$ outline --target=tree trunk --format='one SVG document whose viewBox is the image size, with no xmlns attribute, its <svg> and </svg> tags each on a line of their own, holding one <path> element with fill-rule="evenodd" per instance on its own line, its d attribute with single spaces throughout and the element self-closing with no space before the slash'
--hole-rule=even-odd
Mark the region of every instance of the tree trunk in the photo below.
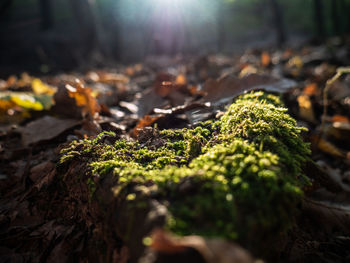
<svg viewBox="0 0 350 263">
<path fill-rule="evenodd" d="M 284 44 L 286 40 L 286 35 L 284 23 L 283 18 L 283 14 L 280 6 L 277 1 L 278 0 L 269 0 L 269 1 L 273 16 L 273 24 L 275 28 L 277 37 L 277 44 L 280 46 Z"/>
<path fill-rule="evenodd" d="M 339 4 L 338 0 L 332 0 L 331 3 L 331 9 L 332 31 L 333 31 L 332 33 L 336 35 L 339 35 L 341 31 L 340 28 L 339 14 L 338 5 Z"/>
<path fill-rule="evenodd" d="M 78 24 L 82 42 L 83 48 L 81 49 L 84 57 L 91 54 L 98 46 L 98 38 L 95 18 L 93 12 L 92 7 L 88 0 L 70 0 L 71 7 L 75 18 Z"/>
<path fill-rule="evenodd" d="M 324 38 L 325 34 L 325 27 L 324 18 L 323 13 L 324 15 L 324 9 L 323 0 L 314 0 L 314 24 L 317 31 L 317 37 L 322 38 Z"/>
<path fill-rule="evenodd" d="M 225 24 L 226 12 L 224 4 L 220 4 L 218 8 L 217 9 L 217 33 L 218 31 L 217 38 L 217 48 L 219 52 L 222 52 L 225 46 L 226 38 Z"/>
<path fill-rule="evenodd" d="M 53 27 L 54 22 L 53 18 L 52 9 L 52 4 L 51 0 L 40 0 L 39 4 L 41 19 L 41 29 L 43 30 L 47 30 Z"/>
</svg>

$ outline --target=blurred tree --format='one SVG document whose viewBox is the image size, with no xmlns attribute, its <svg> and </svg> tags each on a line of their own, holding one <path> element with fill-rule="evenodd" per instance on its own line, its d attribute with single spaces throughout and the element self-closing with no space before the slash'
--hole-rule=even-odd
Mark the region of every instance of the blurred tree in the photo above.
<svg viewBox="0 0 350 263">
<path fill-rule="evenodd" d="M 42 30 L 47 30 L 52 28 L 54 23 L 52 11 L 52 4 L 51 0 L 40 0 L 39 2 L 39 6 L 41 18 L 41 26 Z"/>
<path fill-rule="evenodd" d="M 337 0 L 332 0 L 331 3 L 331 12 L 332 30 L 333 34 L 338 35 L 340 34 L 341 30 L 340 26 L 340 22 L 339 20 L 340 18 L 338 9 L 339 1 Z"/>
<path fill-rule="evenodd" d="M 3 0 L 0 4 L 0 17 L 2 17 L 10 8 L 13 3 L 13 0 Z"/>
<path fill-rule="evenodd" d="M 77 22 L 79 26 L 80 36 L 82 41 L 81 52 L 84 59 L 90 57 L 93 52 L 98 49 L 98 34 L 97 30 L 95 17 L 93 11 L 92 2 L 88 0 L 70 0 L 71 8 L 73 12 L 73 15 Z"/>
<path fill-rule="evenodd" d="M 226 0 L 221 3 L 221 1 L 218 5 L 216 17 L 217 17 L 217 48 L 219 52 L 223 50 L 225 46 L 226 40 L 226 28 L 225 26 L 227 22 L 227 15 L 232 11 L 228 11 L 228 10 L 230 7 Z"/>
<path fill-rule="evenodd" d="M 325 30 L 324 11 L 324 7 L 323 0 L 313 0 L 314 4 L 314 21 L 317 32 L 317 37 L 321 38 L 322 40 L 325 36 Z"/>
<path fill-rule="evenodd" d="M 277 0 L 269 0 L 269 4 L 272 11 L 273 17 L 273 24 L 275 28 L 277 36 L 277 44 L 280 46 L 284 44 L 286 40 L 286 33 L 283 18 L 283 12 Z"/>
</svg>

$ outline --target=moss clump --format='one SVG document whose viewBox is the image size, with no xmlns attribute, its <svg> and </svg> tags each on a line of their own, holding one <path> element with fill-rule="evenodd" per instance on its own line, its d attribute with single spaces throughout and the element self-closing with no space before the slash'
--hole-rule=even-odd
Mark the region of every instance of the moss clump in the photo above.
<svg viewBox="0 0 350 263">
<path fill-rule="evenodd" d="M 100 142 L 101 136 L 97 139 L 74 142 L 64 151 L 61 162 L 66 162 L 77 157 L 90 165 L 92 174 L 97 174 L 102 177 L 108 174 L 115 178 L 114 193 L 131 202 L 136 202 L 140 191 L 135 194 L 129 185 L 138 185 L 144 194 L 155 193 L 154 198 L 167 204 L 172 215 L 167 227 L 179 234 L 199 234 L 207 236 L 219 236 L 242 241 L 246 245 L 252 244 L 251 240 L 260 241 L 287 229 L 293 221 L 293 216 L 302 195 L 301 187 L 308 181 L 301 173 L 301 166 L 308 157 L 309 152 L 308 145 L 302 141 L 300 134 L 303 129 L 296 126 L 296 122 L 286 112 L 279 97 L 261 92 L 255 92 L 240 97 L 229 108 L 222 118 L 208 128 L 208 123 L 193 129 L 155 131 L 153 138 L 145 142 L 118 140 L 112 145 Z"/>
</svg>

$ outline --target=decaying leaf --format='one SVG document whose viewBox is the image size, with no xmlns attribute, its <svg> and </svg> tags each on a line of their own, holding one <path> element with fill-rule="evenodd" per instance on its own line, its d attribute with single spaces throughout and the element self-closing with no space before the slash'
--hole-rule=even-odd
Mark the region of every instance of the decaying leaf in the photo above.
<svg viewBox="0 0 350 263">
<path fill-rule="evenodd" d="M 346 158 L 346 153 L 340 149 L 330 142 L 322 138 L 316 137 L 318 136 L 315 136 L 311 137 L 312 142 L 316 144 L 319 149 L 323 152 L 338 158 Z"/>
<path fill-rule="evenodd" d="M 312 96 L 319 95 L 319 93 L 320 93 L 318 88 L 317 83 L 311 83 L 307 85 L 306 85 L 303 91 L 303 94 L 307 96 Z"/>
<path fill-rule="evenodd" d="M 203 99 L 207 101 L 220 104 L 221 103 L 225 103 L 233 98 L 242 94 L 245 92 L 255 90 L 263 90 L 271 92 L 283 93 L 287 91 L 291 88 L 296 86 L 296 83 L 294 81 L 287 79 L 278 79 L 267 75 L 251 74 L 240 79 L 234 76 L 229 75 L 217 80 L 210 79 L 203 85 L 203 90 L 206 94 Z"/>
<path fill-rule="evenodd" d="M 85 88 L 83 84 L 79 81 L 77 80 L 75 85 L 74 87 L 68 84 L 65 86 L 68 91 L 68 93 L 70 97 L 75 99 L 76 103 L 76 105 L 82 107 L 83 109 L 83 113 L 88 114 L 92 119 L 94 116 L 96 112 L 97 114 L 100 110 L 100 107 L 96 99 L 92 95 L 92 90 L 89 88 Z"/>
<path fill-rule="evenodd" d="M 235 244 L 219 239 L 206 239 L 202 237 L 198 236 L 193 236 L 177 237 L 170 234 L 161 229 L 155 229 L 151 236 L 151 242 L 150 247 L 154 250 L 160 253 L 171 254 L 179 253 L 189 248 L 196 249 L 207 263 L 252 263 L 254 262 L 252 258 L 247 251 Z"/>
<path fill-rule="evenodd" d="M 350 123 L 349 118 L 345 116 L 341 115 L 336 115 L 332 116 L 332 122 L 335 123 L 339 122 L 340 123 Z"/>
<path fill-rule="evenodd" d="M 262 66 L 267 67 L 271 64 L 271 57 L 269 53 L 265 51 L 263 53 L 262 51 L 261 58 L 261 62 Z"/>
<path fill-rule="evenodd" d="M 95 82 L 97 82 L 109 84 L 126 83 L 129 82 L 129 78 L 126 76 L 122 74 L 113 73 L 109 72 L 99 71 L 95 71 L 97 72 L 91 72 L 87 73 L 87 78 L 92 81 Z"/>
<path fill-rule="evenodd" d="M 49 140 L 54 138 L 62 133 L 68 129 L 72 128 L 82 122 L 78 120 L 66 119 L 60 119 L 50 116 L 46 116 L 31 122 L 21 129 L 22 141 L 25 146 L 43 141 Z"/>
<path fill-rule="evenodd" d="M 300 95 L 297 99 L 299 106 L 299 111 L 300 117 L 304 119 L 305 120 L 312 122 L 316 122 L 314 112 L 312 106 L 311 100 L 310 100 L 309 96 L 305 95 Z"/>
<path fill-rule="evenodd" d="M 37 95 L 45 94 L 52 95 L 56 92 L 57 89 L 48 85 L 44 83 L 39 79 L 38 78 L 34 78 L 32 81 L 32 88 L 33 92 Z"/>
<path fill-rule="evenodd" d="M 141 118 L 136 126 L 133 131 L 134 136 L 136 136 L 137 137 L 139 133 L 139 130 L 144 128 L 150 126 L 156 122 L 160 117 L 159 115 L 157 116 L 145 115 L 142 119 Z"/>
<path fill-rule="evenodd" d="M 314 215 L 313 218 L 318 221 L 319 225 L 320 226 L 329 231 L 335 229 L 345 231 L 349 234 L 350 228 L 350 220 L 349 222 L 350 214 L 350 206 L 347 204 L 336 203 L 321 201 L 314 200 L 309 198 L 305 198 L 303 204 L 303 210 L 306 210 Z"/>
</svg>

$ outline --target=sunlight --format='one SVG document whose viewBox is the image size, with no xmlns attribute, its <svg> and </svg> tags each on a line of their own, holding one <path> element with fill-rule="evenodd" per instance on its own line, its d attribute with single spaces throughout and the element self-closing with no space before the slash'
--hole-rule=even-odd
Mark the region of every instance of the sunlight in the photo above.
<svg viewBox="0 0 350 263">
<path fill-rule="evenodd" d="M 181 6 L 182 7 L 188 4 L 192 0 L 150 0 L 150 2 L 152 2 L 156 5 L 172 7 L 177 7 Z"/>
</svg>

